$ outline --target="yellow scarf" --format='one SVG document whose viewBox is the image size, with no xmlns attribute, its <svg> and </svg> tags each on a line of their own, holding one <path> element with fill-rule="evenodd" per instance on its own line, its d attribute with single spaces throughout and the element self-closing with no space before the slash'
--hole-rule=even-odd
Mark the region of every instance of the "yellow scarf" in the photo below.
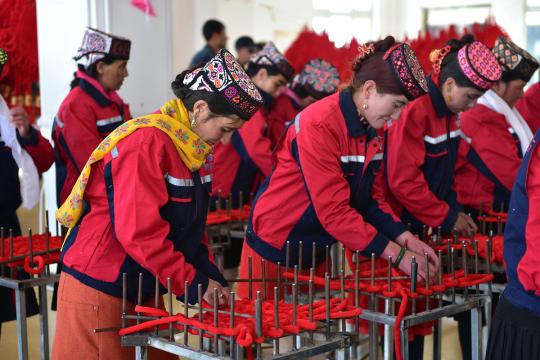
<svg viewBox="0 0 540 360">
<path fill-rule="evenodd" d="M 173 142 L 183 163 L 192 171 L 198 170 L 205 162 L 207 156 L 213 148 L 191 130 L 188 112 L 181 100 L 173 99 L 164 104 L 160 110 L 162 114 L 152 114 L 130 120 L 121 125 L 108 135 L 92 153 L 67 199 L 56 212 L 56 217 L 61 224 L 69 228 L 74 227 L 82 215 L 84 192 L 89 179 L 92 165 L 99 161 L 115 147 L 118 142 L 140 128 L 155 127 L 166 133 Z"/>
</svg>

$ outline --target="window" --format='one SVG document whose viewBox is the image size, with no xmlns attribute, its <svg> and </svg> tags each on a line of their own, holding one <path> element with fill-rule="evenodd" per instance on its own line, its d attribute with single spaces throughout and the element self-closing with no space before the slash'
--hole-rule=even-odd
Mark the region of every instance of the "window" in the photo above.
<svg viewBox="0 0 540 360">
<path fill-rule="evenodd" d="M 312 19 L 312 27 L 315 32 L 320 33 L 327 31 L 329 38 L 337 47 L 341 47 L 352 40 L 353 36 L 358 42 L 366 42 L 372 38 L 372 0 L 312 0 L 312 3 L 314 15 Z"/>
<path fill-rule="evenodd" d="M 525 21 L 526 27 L 526 36 L 527 38 L 526 47 L 529 52 L 538 59 L 540 59 L 540 0 L 527 0 L 526 3 Z M 530 81 L 535 82 L 539 80 L 538 70 Z"/>
<path fill-rule="evenodd" d="M 423 9 L 424 15 L 424 29 L 430 31 L 435 31 L 442 28 L 448 28 L 449 25 L 455 25 L 458 32 L 460 32 L 465 28 L 475 23 L 482 23 L 490 16 L 491 8 L 490 4 L 473 4 L 475 5 L 451 6 L 440 6 L 428 7 Z"/>
</svg>

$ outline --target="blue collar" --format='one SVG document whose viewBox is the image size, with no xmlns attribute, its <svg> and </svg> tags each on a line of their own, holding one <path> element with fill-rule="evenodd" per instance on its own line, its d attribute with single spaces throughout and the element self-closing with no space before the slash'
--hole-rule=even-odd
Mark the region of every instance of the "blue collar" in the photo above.
<svg viewBox="0 0 540 360">
<path fill-rule="evenodd" d="M 366 129 L 362 123 L 359 116 L 355 105 L 353 99 L 351 91 L 348 89 L 339 92 L 339 105 L 347 126 L 348 132 L 350 137 L 356 137 L 364 135 L 367 135 L 369 140 L 370 139 L 376 136 L 376 131 L 372 128 Z"/>
<path fill-rule="evenodd" d="M 95 100 L 101 107 L 105 107 L 109 106 L 112 102 L 108 99 L 104 97 L 102 93 L 92 85 L 88 82 L 82 79 L 80 79 L 78 86 L 85 92 Z"/>
<path fill-rule="evenodd" d="M 432 80 L 431 77 L 428 77 L 427 80 L 429 90 L 428 93 L 430 97 L 432 103 L 436 111 L 438 117 L 441 118 L 445 116 L 449 116 L 454 115 L 447 106 L 440 90 L 437 86 Z"/>
</svg>

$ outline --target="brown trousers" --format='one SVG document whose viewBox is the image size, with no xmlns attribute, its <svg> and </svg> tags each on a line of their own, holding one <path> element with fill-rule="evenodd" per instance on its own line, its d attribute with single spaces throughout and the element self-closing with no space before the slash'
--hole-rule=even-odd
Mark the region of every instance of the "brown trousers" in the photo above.
<svg viewBox="0 0 540 360">
<path fill-rule="evenodd" d="M 63 272 L 60 278 L 58 294 L 56 332 L 53 344 L 52 355 L 52 360 L 70 360 L 74 359 L 83 360 L 131 360 L 135 359 L 135 352 L 133 347 L 121 347 L 120 337 L 116 331 L 98 333 L 94 333 L 94 329 L 98 328 L 121 327 L 122 300 L 92 288 L 82 283 L 70 275 Z M 175 356 L 155 349 L 149 348 L 148 359 L 170 360 L 179 359 Z M 134 313 L 134 305 L 128 302 L 126 310 L 130 313 Z M 155 300 L 151 299 L 146 305 L 153 306 Z"/>
</svg>

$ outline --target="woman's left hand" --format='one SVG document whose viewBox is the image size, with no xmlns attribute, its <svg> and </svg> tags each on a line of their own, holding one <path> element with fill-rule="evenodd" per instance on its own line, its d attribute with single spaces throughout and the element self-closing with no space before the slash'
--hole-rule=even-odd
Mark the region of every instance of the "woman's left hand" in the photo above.
<svg viewBox="0 0 540 360">
<path fill-rule="evenodd" d="M 22 107 L 18 106 L 10 109 L 11 119 L 12 124 L 16 127 L 18 131 L 20 136 L 24 137 L 28 137 L 30 134 L 30 123 L 28 115 L 26 111 Z"/>
<path fill-rule="evenodd" d="M 419 239 L 409 231 L 406 231 L 397 237 L 395 241 L 402 246 L 406 246 L 408 250 L 418 254 L 418 255 L 424 257 L 426 253 L 428 256 L 429 262 L 433 264 L 436 269 L 440 268 L 439 267 L 439 261 L 438 257 L 433 249 L 427 244 Z"/>
</svg>

